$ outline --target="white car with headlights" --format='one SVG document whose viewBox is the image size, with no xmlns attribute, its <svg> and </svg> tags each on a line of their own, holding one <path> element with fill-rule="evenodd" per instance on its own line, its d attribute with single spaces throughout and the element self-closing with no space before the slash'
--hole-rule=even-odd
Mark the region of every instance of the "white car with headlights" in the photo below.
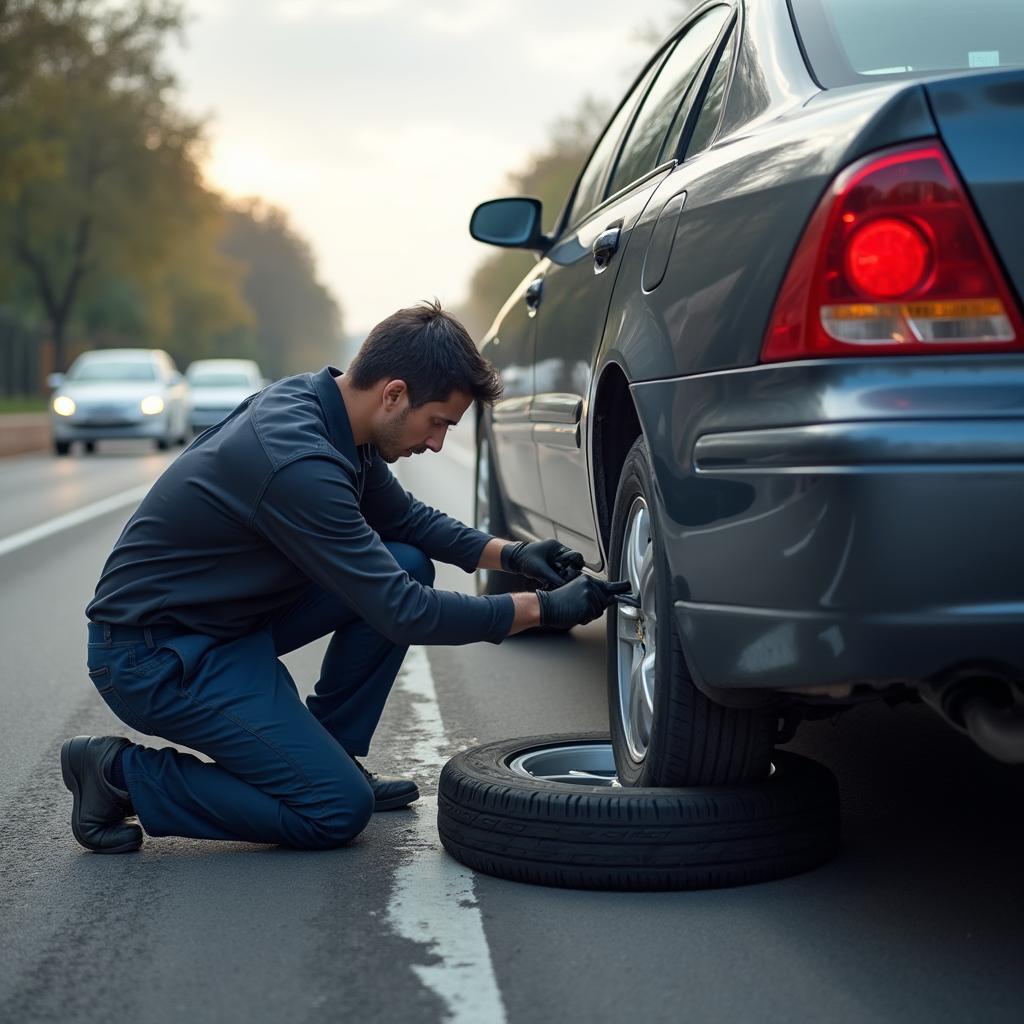
<svg viewBox="0 0 1024 1024">
<path fill-rule="evenodd" d="M 252 360 L 219 358 L 197 360 L 190 364 L 186 372 L 186 379 L 190 388 L 191 424 L 193 430 L 199 431 L 216 424 L 226 417 L 243 401 L 266 385 L 258 364 Z"/>
<path fill-rule="evenodd" d="M 77 358 L 66 375 L 52 374 L 47 382 L 54 390 L 51 401 L 54 450 L 57 455 L 67 455 L 73 441 L 82 441 L 87 452 L 93 452 L 97 440 L 123 438 L 151 438 L 162 451 L 175 443 L 184 443 L 189 431 L 188 387 L 170 356 L 162 350 L 138 349 L 107 349 L 87 352 Z"/>
</svg>

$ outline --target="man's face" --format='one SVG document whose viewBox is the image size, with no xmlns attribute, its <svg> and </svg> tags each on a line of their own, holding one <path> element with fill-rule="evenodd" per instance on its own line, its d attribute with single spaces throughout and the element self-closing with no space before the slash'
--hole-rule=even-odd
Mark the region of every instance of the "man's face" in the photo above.
<svg viewBox="0 0 1024 1024">
<path fill-rule="evenodd" d="M 428 402 L 416 408 L 410 406 L 406 385 L 402 380 L 389 381 L 383 390 L 382 404 L 375 428 L 372 442 L 384 460 L 390 464 L 403 457 L 428 451 L 440 452 L 449 427 L 457 424 L 472 402 L 472 397 L 454 390 L 444 401 Z"/>
</svg>

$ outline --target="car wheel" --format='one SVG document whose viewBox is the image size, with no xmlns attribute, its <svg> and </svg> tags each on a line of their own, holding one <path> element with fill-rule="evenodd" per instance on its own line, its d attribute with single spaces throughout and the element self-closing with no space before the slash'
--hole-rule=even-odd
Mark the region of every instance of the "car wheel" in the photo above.
<svg viewBox="0 0 1024 1024">
<path fill-rule="evenodd" d="M 95 453 L 96 449 L 96 441 L 86 441 L 83 446 L 84 450 L 87 454 L 91 454 Z"/>
<path fill-rule="evenodd" d="M 475 483 L 474 524 L 479 531 L 499 537 L 509 537 L 500 488 L 495 471 L 490 440 L 484 423 L 481 418 L 477 437 Z M 497 594 L 535 590 L 536 584 L 518 575 L 498 571 L 476 570 L 476 592 L 480 595 Z"/>
<path fill-rule="evenodd" d="M 794 754 L 777 752 L 771 773 L 758 783 L 670 789 L 624 788 L 618 784 L 609 737 L 598 734 L 572 734 L 493 742 L 459 753 L 444 766 L 439 782 L 438 827 L 442 845 L 453 857 L 475 870 L 513 880 L 564 887 L 615 890 L 697 889 L 751 883 L 790 875 L 815 867 L 833 855 L 839 843 L 839 801 L 835 778 L 824 766 Z"/>
<path fill-rule="evenodd" d="M 727 708 L 708 699 L 695 684 L 689 671 L 673 610 L 668 567 L 658 529 L 655 492 L 646 440 L 641 437 L 635 442 L 625 460 L 616 497 L 611 529 L 610 572 L 613 579 L 629 578 L 640 597 L 640 609 L 619 603 L 608 614 L 608 689 L 610 724 L 618 776 L 625 786 L 688 786 L 754 782 L 767 776 L 778 727 L 777 715 L 760 709 Z"/>
<path fill-rule="evenodd" d="M 166 438 L 158 438 L 155 442 L 156 448 L 161 451 L 165 451 L 169 450 L 171 442 Z"/>
<path fill-rule="evenodd" d="M 69 456 L 71 447 L 70 442 L 60 441 L 55 441 L 53 446 L 55 455 L 60 456 Z"/>
</svg>

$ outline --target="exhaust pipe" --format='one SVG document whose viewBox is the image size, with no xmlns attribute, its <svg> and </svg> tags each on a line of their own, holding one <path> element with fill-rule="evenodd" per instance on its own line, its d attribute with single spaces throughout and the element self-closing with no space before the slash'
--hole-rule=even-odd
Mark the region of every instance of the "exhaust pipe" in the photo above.
<svg viewBox="0 0 1024 1024">
<path fill-rule="evenodd" d="M 924 683 L 920 689 L 921 697 L 948 722 L 967 735 L 984 751 L 997 760 L 1010 764 L 1024 764 L 1024 698 L 1019 685 L 1000 673 L 975 668 L 955 671 L 938 682 Z"/>
</svg>

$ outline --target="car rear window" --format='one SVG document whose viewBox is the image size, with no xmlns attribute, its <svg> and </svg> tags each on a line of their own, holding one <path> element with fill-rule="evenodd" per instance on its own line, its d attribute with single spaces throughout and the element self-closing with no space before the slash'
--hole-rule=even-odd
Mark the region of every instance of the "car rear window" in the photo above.
<svg viewBox="0 0 1024 1024">
<path fill-rule="evenodd" d="M 826 88 L 862 82 L 882 77 L 912 76 L 943 71 L 1024 66 L 1024 2 L 1020 0 L 871 0 L 789 0 L 800 38 L 815 78 Z"/>
<path fill-rule="evenodd" d="M 148 361 L 91 360 L 78 363 L 69 374 L 69 379 L 76 381 L 154 381 L 158 379 L 155 365 Z"/>
</svg>

